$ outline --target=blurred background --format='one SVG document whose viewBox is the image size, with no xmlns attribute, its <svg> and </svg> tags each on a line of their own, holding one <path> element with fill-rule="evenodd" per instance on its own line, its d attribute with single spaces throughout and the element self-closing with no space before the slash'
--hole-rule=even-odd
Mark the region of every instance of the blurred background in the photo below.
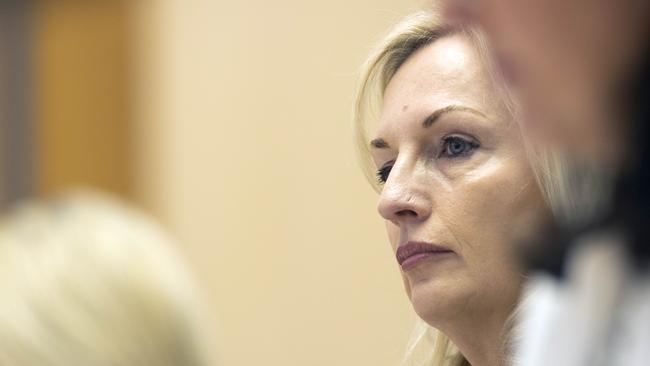
<svg viewBox="0 0 650 366">
<path fill-rule="evenodd" d="M 115 193 L 142 207 L 164 224 L 182 243 L 181 249 L 209 300 L 217 338 L 215 344 L 221 365 L 363 365 L 386 366 L 398 364 L 415 318 L 402 288 L 399 272 L 375 208 L 377 198 L 359 170 L 352 141 L 350 119 L 358 68 L 374 42 L 398 19 L 426 3 L 414 0 L 244 1 L 205 0 L 53 1 L 9 1 L 0 3 L 0 197 L 4 208 L 27 196 L 48 196 L 70 187 L 91 186 Z"/>
</svg>

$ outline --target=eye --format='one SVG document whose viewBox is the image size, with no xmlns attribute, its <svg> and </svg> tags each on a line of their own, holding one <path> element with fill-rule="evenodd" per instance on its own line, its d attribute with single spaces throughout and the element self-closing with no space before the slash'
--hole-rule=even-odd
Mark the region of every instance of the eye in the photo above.
<svg viewBox="0 0 650 366">
<path fill-rule="evenodd" d="M 440 156 L 452 158 L 466 156 L 470 155 L 473 151 L 479 147 L 478 143 L 462 137 L 456 136 L 448 136 L 443 139 L 443 144 Z"/>
<path fill-rule="evenodd" d="M 376 174 L 378 180 L 380 184 L 384 184 L 387 180 L 389 176 L 393 166 L 393 162 L 388 162 L 390 163 L 387 163 L 379 169 L 378 169 Z"/>
</svg>

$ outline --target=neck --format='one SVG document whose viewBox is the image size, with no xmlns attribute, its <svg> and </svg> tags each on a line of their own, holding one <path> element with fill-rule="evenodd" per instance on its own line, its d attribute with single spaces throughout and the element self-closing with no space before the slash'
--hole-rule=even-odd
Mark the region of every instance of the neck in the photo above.
<svg viewBox="0 0 650 366">
<path fill-rule="evenodd" d="M 441 330 L 445 333 L 462 354 L 472 366 L 503 366 L 507 355 L 506 344 L 510 326 L 509 321 L 514 310 L 512 305 L 494 307 L 487 312 L 468 317 L 466 316 L 460 321 Z"/>
</svg>

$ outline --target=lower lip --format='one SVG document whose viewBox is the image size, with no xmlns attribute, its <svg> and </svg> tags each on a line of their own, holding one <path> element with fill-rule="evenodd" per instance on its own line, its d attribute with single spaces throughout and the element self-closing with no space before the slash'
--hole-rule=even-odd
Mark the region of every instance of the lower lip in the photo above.
<svg viewBox="0 0 650 366">
<path fill-rule="evenodd" d="M 446 255 L 453 253 L 452 251 L 438 251 L 436 252 L 427 252 L 414 255 L 409 257 L 401 263 L 401 267 L 403 271 L 407 271 L 419 265 L 426 260 L 431 258 L 438 257 Z"/>
</svg>

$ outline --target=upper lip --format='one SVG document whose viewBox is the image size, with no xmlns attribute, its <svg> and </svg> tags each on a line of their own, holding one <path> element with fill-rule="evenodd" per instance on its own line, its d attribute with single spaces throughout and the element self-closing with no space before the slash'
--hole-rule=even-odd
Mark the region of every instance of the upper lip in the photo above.
<svg viewBox="0 0 650 366">
<path fill-rule="evenodd" d="M 423 253 L 441 253 L 452 252 L 452 250 L 442 246 L 435 244 L 425 242 L 421 242 L 409 241 L 404 244 L 399 246 L 396 252 L 396 256 L 397 260 L 400 265 L 407 259 L 412 256 Z"/>
</svg>

